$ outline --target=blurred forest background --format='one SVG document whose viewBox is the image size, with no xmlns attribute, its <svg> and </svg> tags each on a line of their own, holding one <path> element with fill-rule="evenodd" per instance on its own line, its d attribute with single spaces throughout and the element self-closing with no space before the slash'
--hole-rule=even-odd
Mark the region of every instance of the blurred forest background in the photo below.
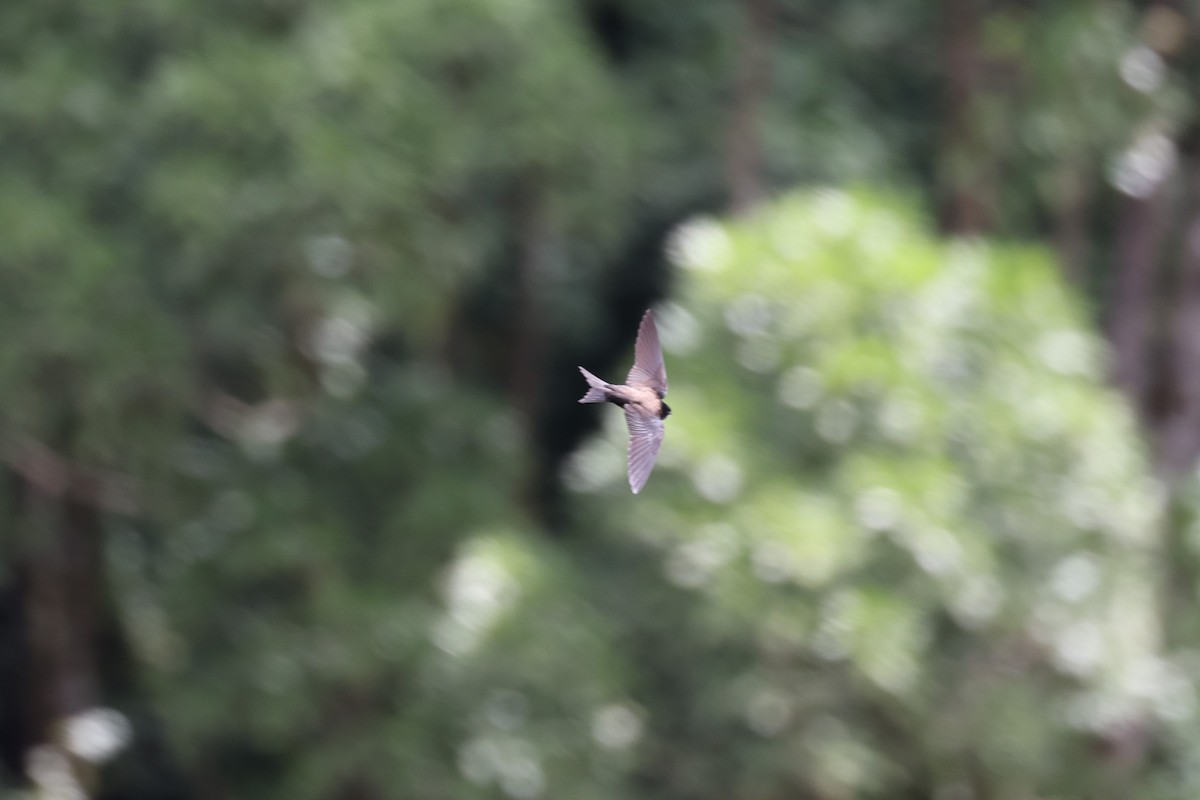
<svg viewBox="0 0 1200 800">
<path fill-rule="evenodd" d="M 7 0 L 0 14 L 0 798 L 342 798 L 648 800 L 1186 798 L 1200 797 L 1200 481 L 1200 8 L 1184 0 L 692 0 L 672 3 L 641 0 Z M 641 496 L 627 491 L 621 414 L 580 405 L 579 363 L 615 381 L 628 368 L 638 317 L 651 305 L 659 314 L 674 407 L 660 464 Z"/>
</svg>

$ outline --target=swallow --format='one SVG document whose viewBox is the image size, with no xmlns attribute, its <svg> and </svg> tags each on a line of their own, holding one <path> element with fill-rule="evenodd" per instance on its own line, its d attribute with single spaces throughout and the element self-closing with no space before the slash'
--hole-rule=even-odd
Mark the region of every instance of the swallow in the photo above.
<svg viewBox="0 0 1200 800">
<path fill-rule="evenodd" d="M 635 348 L 635 360 L 624 384 L 609 384 L 582 367 L 578 367 L 590 387 L 578 403 L 591 403 L 611 402 L 624 410 L 629 434 L 628 457 L 628 478 L 633 493 L 637 495 L 644 486 L 654 466 L 664 435 L 664 419 L 672 413 L 670 407 L 663 401 L 668 387 L 664 362 L 658 335 L 652 312 L 647 309 L 640 323 Z"/>
</svg>

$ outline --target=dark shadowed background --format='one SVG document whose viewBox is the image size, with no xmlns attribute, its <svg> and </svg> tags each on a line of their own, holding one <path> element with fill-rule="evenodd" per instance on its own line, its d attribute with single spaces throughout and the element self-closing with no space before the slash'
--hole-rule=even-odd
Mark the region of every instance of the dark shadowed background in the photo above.
<svg viewBox="0 0 1200 800">
<path fill-rule="evenodd" d="M 963 0 L 112 0 L 6 0 L 0 9 L 0 790 L 2 800 L 303 798 L 345 800 L 983 800 L 1200 797 L 1200 519 L 1200 10 L 1190 2 Z M 656 308 L 675 410 L 657 469 L 639 497 L 626 486 L 623 420 L 614 408 L 580 405 L 579 363 L 613 381 L 628 370 L 637 320 Z"/>
</svg>

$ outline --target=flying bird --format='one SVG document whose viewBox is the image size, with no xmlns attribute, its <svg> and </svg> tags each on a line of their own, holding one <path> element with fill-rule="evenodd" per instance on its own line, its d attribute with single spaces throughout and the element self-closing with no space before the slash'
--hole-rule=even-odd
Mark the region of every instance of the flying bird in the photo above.
<svg viewBox="0 0 1200 800">
<path fill-rule="evenodd" d="M 663 400 L 667 392 L 667 377 L 657 330 L 651 310 L 647 310 L 640 324 L 635 349 L 635 360 L 624 384 L 611 384 L 602 380 L 583 368 L 578 368 L 591 387 L 578 403 L 610 402 L 624 409 L 629 434 L 628 459 L 628 476 L 631 489 L 635 495 L 643 488 L 655 464 L 664 434 L 664 420 L 672 411 Z"/>
</svg>

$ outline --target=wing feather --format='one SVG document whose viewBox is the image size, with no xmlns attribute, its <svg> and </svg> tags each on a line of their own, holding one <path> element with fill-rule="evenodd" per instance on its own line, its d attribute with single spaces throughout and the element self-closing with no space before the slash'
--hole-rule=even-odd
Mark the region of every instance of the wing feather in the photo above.
<svg viewBox="0 0 1200 800">
<path fill-rule="evenodd" d="M 626 380 L 629 386 L 650 388 L 662 396 L 667 393 L 667 379 L 664 361 L 656 325 L 651 311 L 647 309 L 640 324 L 635 349 L 635 360 Z"/>
<path fill-rule="evenodd" d="M 664 434 L 664 426 L 661 418 L 645 415 L 631 405 L 625 407 L 625 414 L 630 437 L 628 451 L 628 472 L 631 489 L 636 495 L 643 488 L 655 464 Z"/>
</svg>

